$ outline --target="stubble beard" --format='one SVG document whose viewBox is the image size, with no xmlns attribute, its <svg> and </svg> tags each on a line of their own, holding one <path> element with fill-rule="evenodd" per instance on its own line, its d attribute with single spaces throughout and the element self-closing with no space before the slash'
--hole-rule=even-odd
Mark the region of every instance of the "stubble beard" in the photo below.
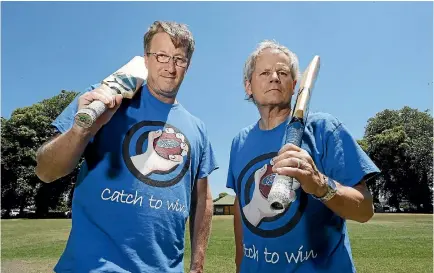
<svg viewBox="0 0 434 273">
<path fill-rule="evenodd" d="M 179 86 L 174 89 L 170 91 L 163 91 L 159 89 L 154 89 L 154 92 L 159 95 L 166 98 L 173 99 L 171 98 L 176 98 L 178 92 Z"/>
<path fill-rule="evenodd" d="M 176 86 L 171 90 L 168 90 L 164 91 L 157 87 L 151 82 L 148 82 L 148 85 L 151 90 L 157 95 L 165 98 L 172 99 L 176 98 L 180 85 L 180 84 Z"/>
</svg>

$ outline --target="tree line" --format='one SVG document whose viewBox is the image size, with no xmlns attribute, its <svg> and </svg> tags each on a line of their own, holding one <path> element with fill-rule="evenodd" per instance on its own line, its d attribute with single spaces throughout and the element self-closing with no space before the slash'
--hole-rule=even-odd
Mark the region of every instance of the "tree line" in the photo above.
<svg viewBox="0 0 434 273">
<path fill-rule="evenodd" d="M 368 183 L 376 204 L 385 203 L 400 210 L 415 212 L 433 213 L 433 118 L 429 110 L 421 111 L 406 106 L 401 109 L 395 110 L 386 109 L 378 113 L 367 121 L 363 138 L 358 141 L 362 148 L 373 160 L 382 172 Z M 1 198 L 2 218 L 9 217 L 11 210 L 18 210 L 22 217 L 27 208 L 34 208 L 34 217 L 47 217 L 50 211 L 65 212 L 70 210 L 75 181 L 77 176 L 80 164 L 71 174 L 56 181 L 48 184 L 41 182 L 35 174 L 36 158 L 36 152 L 39 147 L 53 136 L 54 130 L 51 126 L 52 122 L 78 94 L 78 92 L 62 90 L 60 94 L 32 105 L 14 110 L 9 119 L 1 117 Z"/>
</svg>

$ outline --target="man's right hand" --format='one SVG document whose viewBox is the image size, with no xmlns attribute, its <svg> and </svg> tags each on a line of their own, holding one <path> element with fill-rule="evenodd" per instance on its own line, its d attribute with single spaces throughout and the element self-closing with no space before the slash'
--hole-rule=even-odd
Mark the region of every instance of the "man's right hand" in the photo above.
<svg viewBox="0 0 434 273">
<path fill-rule="evenodd" d="M 85 93 L 79 97 L 78 102 L 78 110 L 85 108 L 96 99 L 102 102 L 106 105 L 107 109 L 94 123 L 90 128 L 85 129 L 74 123 L 73 129 L 79 133 L 90 134 L 93 136 L 99 131 L 102 126 L 109 122 L 109 121 L 120 106 L 122 102 L 122 95 L 118 94 L 113 96 L 109 87 L 105 85 L 102 85 L 91 91 Z"/>
</svg>

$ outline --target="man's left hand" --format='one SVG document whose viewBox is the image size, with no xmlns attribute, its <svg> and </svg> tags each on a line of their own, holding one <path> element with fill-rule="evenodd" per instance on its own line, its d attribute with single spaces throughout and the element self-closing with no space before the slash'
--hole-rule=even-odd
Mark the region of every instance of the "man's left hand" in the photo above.
<svg viewBox="0 0 434 273">
<path fill-rule="evenodd" d="M 303 149 L 292 144 L 285 144 L 280 150 L 277 156 L 273 158 L 273 172 L 283 175 L 295 178 L 306 193 L 321 197 L 325 195 L 327 190 L 326 185 L 325 178 L 318 170 L 311 156 Z"/>
</svg>

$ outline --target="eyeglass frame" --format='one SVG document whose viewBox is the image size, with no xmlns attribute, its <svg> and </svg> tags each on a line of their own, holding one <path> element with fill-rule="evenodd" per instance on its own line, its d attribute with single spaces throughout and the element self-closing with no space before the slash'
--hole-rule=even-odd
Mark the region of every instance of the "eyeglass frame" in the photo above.
<svg viewBox="0 0 434 273">
<path fill-rule="evenodd" d="M 188 59 L 186 58 L 174 56 L 172 56 L 162 53 L 147 52 L 146 54 L 148 55 L 152 55 L 156 57 L 157 62 L 162 63 L 169 63 L 171 59 L 173 59 L 176 66 L 183 68 L 186 68 L 188 65 Z M 159 61 L 158 57 L 162 55 L 170 58 L 168 60 L 167 62 L 163 62 Z M 178 60 L 184 61 L 186 62 L 185 66 L 181 66 L 178 64 Z"/>
</svg>

